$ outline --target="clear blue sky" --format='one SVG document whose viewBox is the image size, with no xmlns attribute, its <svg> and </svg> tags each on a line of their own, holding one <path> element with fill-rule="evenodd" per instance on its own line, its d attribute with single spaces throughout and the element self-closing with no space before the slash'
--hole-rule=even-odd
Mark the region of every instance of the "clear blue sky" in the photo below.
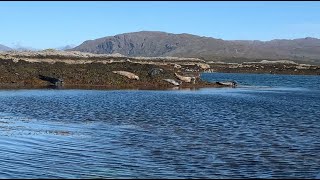
<svg viewBox="0 0 320 180">
<path fill-rule="evenodd" d="M 11 47 L 17 44 L 37 48 L 53 48 L 71 44 L 79 45 L 82 41 L 128 32 L 132 32 L 144 30 L 157 31 L 162 31 L 174 33 L 189 33 L 204 36 L 219 38 L 227 40 L 260 40 L 283 39 L 290 39 L 306 37 L 313 37 L 320 38 L 320 2 L 275 2 L 235 2 L 204 2 L 168 2 L 107 2 L 89 2 L 75 1 L 65 2 L 11 2 L 0 2 L 0 44 L 6 45 Z"/>
</svg>

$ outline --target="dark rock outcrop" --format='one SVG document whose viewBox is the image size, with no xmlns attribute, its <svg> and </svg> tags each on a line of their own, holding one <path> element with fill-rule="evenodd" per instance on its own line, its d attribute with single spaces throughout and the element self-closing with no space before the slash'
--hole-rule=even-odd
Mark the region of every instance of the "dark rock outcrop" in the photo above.
<svg viewBox="0 0 320 180">
<path fill-rule="evenodd" d="M 162 74 L 163 73 L 163 69 L 159 68 L 152 68 L 148 73 L 148 75 L 152 78 L 156 77 L 157 76 Z"/>
</svg>

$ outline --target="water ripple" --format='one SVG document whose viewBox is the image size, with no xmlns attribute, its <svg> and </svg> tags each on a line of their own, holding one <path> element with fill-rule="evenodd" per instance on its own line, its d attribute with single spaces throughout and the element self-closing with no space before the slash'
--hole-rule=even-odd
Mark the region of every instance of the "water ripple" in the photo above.
<svg viewBox="0 0 320 180">
<path fill-rule="evenodd" d="M 311 88 L 305 89 L 297 87 L 296 89 L 276 88 L 245 88 L 204 89 L 197 91 L 130 91 L 72 90 L 24 90 L 0 92 L 0 178 L 315 178 L 319 176 L 320 168 L 320 133 L 319 108 L 320 92 Z"/>
</svg>

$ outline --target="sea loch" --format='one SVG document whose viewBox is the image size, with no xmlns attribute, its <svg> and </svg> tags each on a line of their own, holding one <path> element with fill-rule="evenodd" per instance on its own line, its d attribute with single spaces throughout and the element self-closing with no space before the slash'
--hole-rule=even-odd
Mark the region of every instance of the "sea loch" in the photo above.
<svg viewBox="0 0 320 180">
<path fill-rule="evenodd" d="M 0 178 L 167 178 L 316 178 L 320 172 L 320 81 L 319 76 L 299 76 L 283 75 L 204 73 L 201 77 L 208 81 L 236 80 L 240 85 L 236 88 L 210 88 L 195 90 L 80 90 L 73 89 L 61 90 L 48 89 L 30 90 L 0 90 Z"/>
</svg>

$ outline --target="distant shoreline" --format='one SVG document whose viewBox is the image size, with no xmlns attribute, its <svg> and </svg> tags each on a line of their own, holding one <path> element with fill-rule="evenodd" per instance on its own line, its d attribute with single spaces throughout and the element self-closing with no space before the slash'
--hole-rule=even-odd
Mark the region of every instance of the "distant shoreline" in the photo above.
<svg viewBox="0 0 320 180">
<path fill-rule="evenodd" d="M 277 61 L 267 61 L 263 62 L 255 62 L 233 63 L 221 63 L 223 62 L 207 63 L 209 64 L 211 68 L 204 71 L 205 72 L 211 72 L 232 73 L 240 73 L 263 74 L 276 74 L 299 75 L 320 75 L 320 66 L 307 64 L 300 64 L 290 61 L 283 61 L 285 62 Z"/>
</svg>

